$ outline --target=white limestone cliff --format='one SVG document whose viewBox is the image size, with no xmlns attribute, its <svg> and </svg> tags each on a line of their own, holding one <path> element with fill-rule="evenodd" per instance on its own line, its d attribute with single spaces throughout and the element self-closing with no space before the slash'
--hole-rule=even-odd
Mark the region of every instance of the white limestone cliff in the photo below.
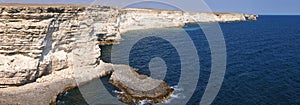
<svg viewBox="0 0 300 105">
<path fill-rule="evenodd" d="M 148 9 L 120 9 L 115 7 L 94 5 L 90 6 L 86 5 L 45 5 L 23 4 L 0 4 L 0 94 L 0 104 L 37 104 L 35 105 L 54 103 L 57 95 L 66 89 L 77 86 L 98 78 L 107 70 L 112 69 L 113 65 L 102 62 L 99 58 L 101 49 L 97 46 L 100 44 L 111 44 L 119 41 L 121 38 L 120 34 L 127 31 L 133 30 L 153 28 L 172 27 L 180 27 L 187 23 L 204 22 L 246 21 L 248 19 L 255 20 L 257 16 L 253 15 L 236 14 L 228 13 L 194 13 L 179 11 Z M 32 101 L 33 98 L 38 101 Z"/>
</svg>

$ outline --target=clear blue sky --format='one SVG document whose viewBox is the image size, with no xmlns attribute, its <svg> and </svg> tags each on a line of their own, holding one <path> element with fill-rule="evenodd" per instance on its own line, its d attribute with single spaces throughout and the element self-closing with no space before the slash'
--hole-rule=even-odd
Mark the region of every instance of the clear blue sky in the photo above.
<svg viewBox="0 0 300 105">
<path fill-rule="evenodd" d="M 173 2 L 171 4 L 176 4 L 177 7 L 184 8 L 184 10 L 191 11 L 196 11 L 200 4 L 200 3 L 197 2 L 205 1 L 206 3 L 212 11 L 219 12 L 230 12 L 247 13 L 277 15 L 279 14 L 284 15 L 300 15 L 300 0 L 180 0 L 176 2 L 174 2 L 175 0 L 169 1 L 171 0 L 155 0 L 158 1 L 165 1 L 165 3 Z M 90 4 L 94 2 L 95 0 L 4 0 L 0 0 L 1 1 L 5 3 L 31 3 L 50 4 L 54 4 L 52 3 L 59 4 Z M 134 1 L 142 1 L 140 0 L 96 0 L 97 1 L 104 4 L 107 3 L 107 4 L 121 6 L 121 7 Z"/>
<path fill-rule="evenodd" d="M 288 14 L 300 15 L 300 0 L 205 0 L 212 10 L 217 11 L 224 11 L 243 12 L 251 13 L 266 14 L 284 14 L 284 15 Z"/>
</svg>

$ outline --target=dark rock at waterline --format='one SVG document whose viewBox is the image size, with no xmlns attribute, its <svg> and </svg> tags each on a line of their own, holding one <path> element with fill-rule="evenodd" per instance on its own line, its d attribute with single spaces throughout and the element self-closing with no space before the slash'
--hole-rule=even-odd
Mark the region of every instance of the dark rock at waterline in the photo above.
<svg viewBox="0 0 300 105">
<path fill-rule="evenodd" d="M 103 76 L 107 76 L 105 75 L 111 74 L 111 78 L 109 80 L 110 83 L 121 90 L 122 92 L 118 94 L 118 96 L 122 102 L 127 103 L 137 103 L 143 100 L 148 100 L 154 103 L 159 103 L 164 101 L 170 98 L 170 96 L 174 91 L 166 82 L 148 77 L 144 75 L 140 75 L 132 68 L 128 66 L 124 65 L 115 65 L 112 72 L 110 71 L 104 71 L 105 74 L 101 75 Z"/>
</svg>

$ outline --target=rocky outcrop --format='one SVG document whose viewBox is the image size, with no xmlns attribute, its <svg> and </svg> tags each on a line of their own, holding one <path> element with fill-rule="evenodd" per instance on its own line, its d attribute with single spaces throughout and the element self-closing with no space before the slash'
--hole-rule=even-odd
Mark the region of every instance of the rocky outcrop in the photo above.
<svg viewBox="0 0 300 105">
<path fill-rule="evenodd" d="M 109 75 L 111 75 L 109 82 L 116 87 L 119 88 L 122 92 L 117 95 L 119 96 L 121 101 L 125 103 L 138 103 L 143 100 L 151 100 L 152 103 L 159 103 L 164 101 L 165 100 L 170 98 L 170 96 L 174 91 L 173 89 L 169 87 L 167 83 L 161 80 L 159 80 L 153 79 L 144 75 L 140 75 L 132 68 L 128 66 L 124 65 L 114 65 L 113 68 L 114 69 L 102 71 L 101 76 L 102 77 Z"/>
<path fill-rule="evenodd" d="M 137 103 L 140 101 L 145 99 L 150 100 L 154 103 L 162 102 L 167 99 L 169 99 L 174 90 L 167 85 L 164 81 L 160 80 L 153 79 L 149 77 L 143 75 L 139 75 L 134 69 L 126 65 L 116 65 L 105 63 L 101 61 L 98 66 L 91 66 L 79 67 L 74 70 L 69 68 L 64 70 L 54 72 L 54 73 L 44 76 L 36 80 L 36 82 L 24 85 L 20 87 L 0 88 L 0 104 L 7 104 L 38 105 L 43 105 L 51 103 L 54 104 L 58 95 L 66 90 L 71 89 L 77 86 L 82 85 L 92 80 L 111 75 L 109 82 L 120 89 L 122 92 L 118 94 L 122 102 L 129 103 Z M 73 62 L 76 64 L 79 64 L 83 62 Z"/>
<path fill-rule="evenodd" d="M 245 14 L 246 19 L 249 20 L 257 20 L 258 16 L 258 15 Z"/>
<path fill-rule="evenodd" d="M 124 69 L 123 66 L 116 66 L 102 62 L 99 58 L 100 52 L 99 44 L 112 44 L 118 42 L 121 38 L 120 33 L 132 30 L 152 28 L 171 27 L 175 27 L 182 26 L 187 23 L 202 22 L 246 21 L 246 16 L 242 14 L 220 13 L 192 13 L 180 11 L 161 10 L 149 9 L 120 9 L 115 7 L 94 5 L 90 6 L 86 5 L 37 5 L 15 4 L 1 4 L 0 9 L 0 104 L 48 104 L 55 101 L 56 96 L 66 89 L 78 86 L 97 78 L 110 74 L 112 75 L 110 81 L 114 85 L 122 90 L 126 94 L 119 94 L 122 101 L 129 103 L 144 99 L 150 99 L 157 103 L 169 97 L 173 90 L 164 82 L 160 80 L 156 80 L 148 77 L 139 75 L 132 69 Z M 248 18 L 254 20 L 254 16 L 249 15 Z M 123 81 L 128 79 L 132 81 Z M 36 101 L 32 101 L 33 97 Z M 132 85 L 134 83 L 139 85 Z"/>
</svg>

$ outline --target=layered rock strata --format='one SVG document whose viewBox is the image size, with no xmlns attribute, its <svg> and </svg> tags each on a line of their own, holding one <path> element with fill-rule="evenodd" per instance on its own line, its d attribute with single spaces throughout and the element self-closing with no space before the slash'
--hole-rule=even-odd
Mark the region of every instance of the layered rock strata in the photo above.
<svg viewBox="0 0 300 105">
<path fill-rule="evenodd" d="M 132 30 L 145 29 L 154 28 L 175 27 L 181 27 L 188 23 L 195 23 L 216 22 L 226 22 L 241 21 L 245 21 L 247 20 L 246 16 L 251 16 L 256 17 L 253 15 L 244 14 L 230 13 L 219 13 L 199 12 L 189 12 L 170 10 L 150 9 L 142 9 L 130 8 L 120 9 L 120 23 L 118 23 L 120 26 L 119 30 L 121 31 L 119 32 L 124 32 Z"/>
<path fill-rule="evenodd" d="M 43 75 L 47 75 L 53 73 L 54 71 L 58 71 L 72 67 L 72 59 L 71 55 L 77 44 L 85 44 L 79 47 L 83 47 L 93 49 L 93 59 L 89 59 L 89 62 L 96 62 L 100 52 L 100 50 L 97 46 L 99 35 L 103 35 L 106 40 L 117 40 L 121 38 L 115 29 L 110 27 L 115 27 L 115 18 L 117 9 L 112 7 L 98 6 L 89 7 L 76 5 L 45 5 L 41 6 L 33 5 L 16 5 L 4 5 L 0 10 L 0 57 L 2 61 L 0 64 L 0 86 L 11 86 L 22 85 L 34 81 Z"/>
<path fill-rule="evenodd" d="M 121 38 L 120 34 L 127 31 L 140 29 L 182 26 L 187 23 L 202 22 L 244 21 L 251 18 L 253 21 L 256 16 L 251 15 L 224 13 L 192 13 L 180 11 L 161 10 L 151 9 L 120 9 L 115 7 L 94 5 L 90 6 L 86 5 L 37 5 L 15 4 L 0 4 L 0 68 L 0 104 L 48 104 L 55 101 L 56 96 L 68 88 L 77 86 L 98 78 L 107 70 L 113 70 L 110 82 L 127 94 L 120 95 L 124 102 L 137 102 L 132 99 L 138 100 L 146 98 L 158 102 L 169 96 L 172 91 L 167 84 L 162 81 L 139 75 L 132 70 L 114 69 L 112 64 L 107 64 L 101 61 L 99 44 L 112 44 L 118 42 Z M 127 85 L 132 81 L 121 81 L 125 79 L 132 79 L 129 77 L 137 77 L 132 80 L 140 86 Z M 151 84 L 158 84 L 159 89 L 155 88 L 147 90 L 143 89 Z M 150 84 L 141 84 L 146 81 Z"/>
</svg>

